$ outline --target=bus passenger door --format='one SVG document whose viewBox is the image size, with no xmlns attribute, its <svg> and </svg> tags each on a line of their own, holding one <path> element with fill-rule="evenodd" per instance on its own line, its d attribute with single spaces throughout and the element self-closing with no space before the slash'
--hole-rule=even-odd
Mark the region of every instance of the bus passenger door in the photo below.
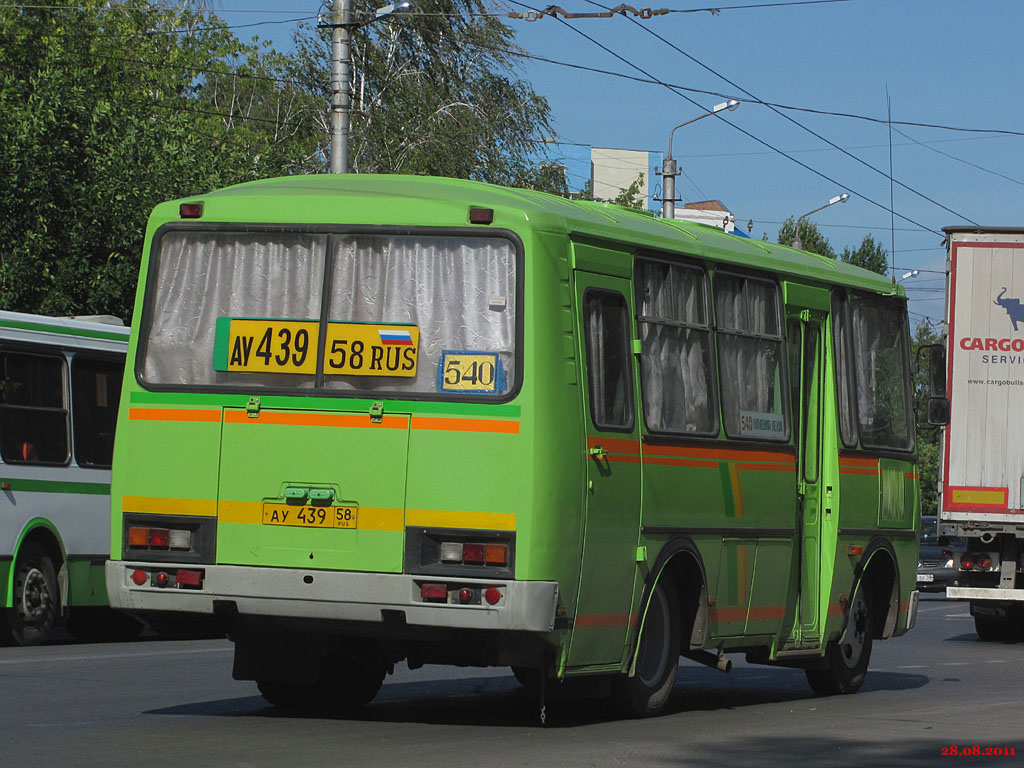
<svg viewBox="0 0 1024 768">
<path fill-rule="evenodd" d="M 640 446 L 634 394 L 633 356 L 631 350 L 633 312 L 629 280 L 575 270 L 575 297 L 582 372 L 580 377 L 586 442 L 580 447 L 585 459 L 585 524 L 579 587 L 568 658 L 570 668 L 588 665 L 618 665 L 622 660 L 632 616 L 640 506 Z"/>
<path fill-rule="evenodd" d="M 793 392 L 798 463 L 797 560 L 798 600 L 796 625 L 793 638 L 801 648 L 819 647 L 821 642 L 820 611 L 822 500 L 821 482 L 822 468 L 823 357 L 823 319 L 819 313 L 806 310 L 788 321 L 788 336 L 790 340 L 790 376 L 799 379 L 789 381 Z"/>
</svg>

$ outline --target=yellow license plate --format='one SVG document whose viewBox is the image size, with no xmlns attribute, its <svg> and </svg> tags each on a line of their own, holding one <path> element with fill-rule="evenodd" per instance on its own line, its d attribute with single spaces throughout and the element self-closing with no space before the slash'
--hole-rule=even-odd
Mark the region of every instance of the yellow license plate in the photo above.
<svg viewBox="0 0 1024 768">
<path fill-rule="evenodd" d="M 324 363 L 324 373 L 328 375 L 349 375 L 403 377 L 416 377 L 419 331 L 415 325 L 387 325 L 333 322 L 328 324 Z"/>
<path fill-rule="evenodd" d="M 293 505 L 273 503 L 263 503 L 263 524 L 313 528 L 334 528 L 353 529 L 357 528 L 358 507 L 354 505 L 328 506 Z"/>
<path fill-rule="evenodd" d="M 294 320 L 230 319 L 228 332 L 226 370 L 233 372 L 246 372 L 300 374 L 315 374 L 318 343 L 319 323 L 315 321 Z"/>
</svg>

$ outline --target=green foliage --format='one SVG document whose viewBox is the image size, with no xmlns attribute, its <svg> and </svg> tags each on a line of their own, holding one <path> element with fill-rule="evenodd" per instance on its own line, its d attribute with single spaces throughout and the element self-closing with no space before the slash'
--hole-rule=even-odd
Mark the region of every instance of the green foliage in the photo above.
<svg viewBox="0 0 1024 768">
<path fill-rule="evenodd" d="M 888 274 L 888 252 L 871 234 L 867 234 L 858 248 L 852 250 L 846 247 L 840 257 L 843 262 L 849 263 L 883 275 Z"/>
<path fill-rule="evenodd" d="M 628 188 L 621 190 L 613 201 L 615 204 L 640 210 L 645 210 L 647 203 L 647 199 L 642 193 L 645 178 L 643 173 L 640 173 L 637 178 L 632 182 Z"/>
<path fill-rule="evenodd" d="M 0 6 L 0 308 L 56 315 L 106 313 L 128 318 L 133 304 L 146 217 L 156 203 L 258 178 L 326 170 L 329 47 L 319 30 L 303 30 L 295 54 L 283 55 L 256 40 L 242 43 L 219 19 L 167 2 L 83 0 L 78 6 Z M 471 16 L 485 8 L 475 0 L 426 0 L 416 17 L 364 26 L 356 35 L 352 170 L 446 175 L 565 191 L 564 169 L 536 164 L 535 136 L 550 133 L 547 103 L 511 73 L 510 58 L 488 47 L 513 47 L 511 31 L 493 17 Z M 366 19 L 370 4 L 355 7 Z"/>
<path fill-rule="evenodd" d="M 821 234 L 816 224 L 808 219 L 799 219 L 799 233 L 802 246 L 802 250 L 819 254 L 831 259 L 837 258 L 835 252 L 825 236 Z M 790 217 L 781 225 L 777 238 L 777 243 L 792 246 L 797 232 L 794 217 Z"/>
<path fill-rule="evenodd" d="M 567 176 L 567 170 L 565 166 L 554 162 L 541 162 L 526 172 L 522 178 L 518 180 L 516 186 L 528 189 L 546 192 L 565 197 L 569 196 Z"/>
<path fill-rule="evenodd" d="M 937 515 L 940 443 L 941 430 L 928 426 L 925 418 L 927 399 L 929 395 L 927 358 L 924 354 L 920 358 L 920 368 L 915 367 L 913 379 L 913 399 L 918 426 L 917 435 L 918 470 L 920 475 L 921 513 L 927 515 Z M 933 344 L 941 344 L 944 340 L 936 328 L 928 321 L 924 321 L 915 328 L 911 341 L 911 358 L 916 367 L 919 358 L 918 350 L 925 346 Z"/>
</svg>

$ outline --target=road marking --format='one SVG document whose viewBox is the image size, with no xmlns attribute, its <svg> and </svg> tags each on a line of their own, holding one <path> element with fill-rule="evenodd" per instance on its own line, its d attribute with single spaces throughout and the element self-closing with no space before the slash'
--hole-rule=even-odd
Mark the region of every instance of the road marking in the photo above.
<svg viewBox="0 0 1024 768">
<path fill-rule="evenodd" d="M 37 658 L 0 660 L 0 665 L 10 665 L 32 663 L 48 663 L 64 661 L 82 661 L 103 660 L 115 658 L 128 660 L 143 657 L 149 657 L 192 654 L 224 653 L 233 651 L 233 648 L 212 648 L 206 649 L 172 650 L 157 652 L 148 652 L 132 654 L 118 653 L 69 656 L 50 656 Z"/>
<path fill-rule="evenodd" d="M 972 662 L 944 662 L 940 664 L 943 666 L 967 666 L 972 664 Z"/>
</svg>

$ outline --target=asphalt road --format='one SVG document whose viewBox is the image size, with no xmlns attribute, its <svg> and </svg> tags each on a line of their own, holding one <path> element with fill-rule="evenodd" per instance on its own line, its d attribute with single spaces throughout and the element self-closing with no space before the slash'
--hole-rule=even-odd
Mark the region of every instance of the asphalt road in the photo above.
<svg viewBox="0 0 1024 768">
<path fill-rule="evenodd" d="M 399 668 L 359 718 L 285 714 L 267 705 L 252 683 L 231 680 L 231 646 L 226 640 L 147 640 L 122 644 L 76 644 L 69 640 L 37 648 L 0 647 L 0 763 L 4 766 L 190 766 L 415 766 L 419 768 L 462 766 L 741 766 L 754 765 L 863 766 L 1024 765 L 1024 645 L 979 643 L 965 605 L 926 597 L 915 630 L 901 638 L 876 644 L 869 675 L 859 695 L 827 698 L 813 696 L 801 671 L 747 665 L 736 656 L 733 672 L 725 674 L 683 661 L 668 715 L 647 721 L 624 720 L 599 702 L 562 702 L 549 705 L 547 726 L 540 726 L 537 702 L 518 686 L 508 671 L 429 667 L 414 671 Z M 1014 749 L 1015 756 L 946 756 L 944 747 Z"/>
</svg>

